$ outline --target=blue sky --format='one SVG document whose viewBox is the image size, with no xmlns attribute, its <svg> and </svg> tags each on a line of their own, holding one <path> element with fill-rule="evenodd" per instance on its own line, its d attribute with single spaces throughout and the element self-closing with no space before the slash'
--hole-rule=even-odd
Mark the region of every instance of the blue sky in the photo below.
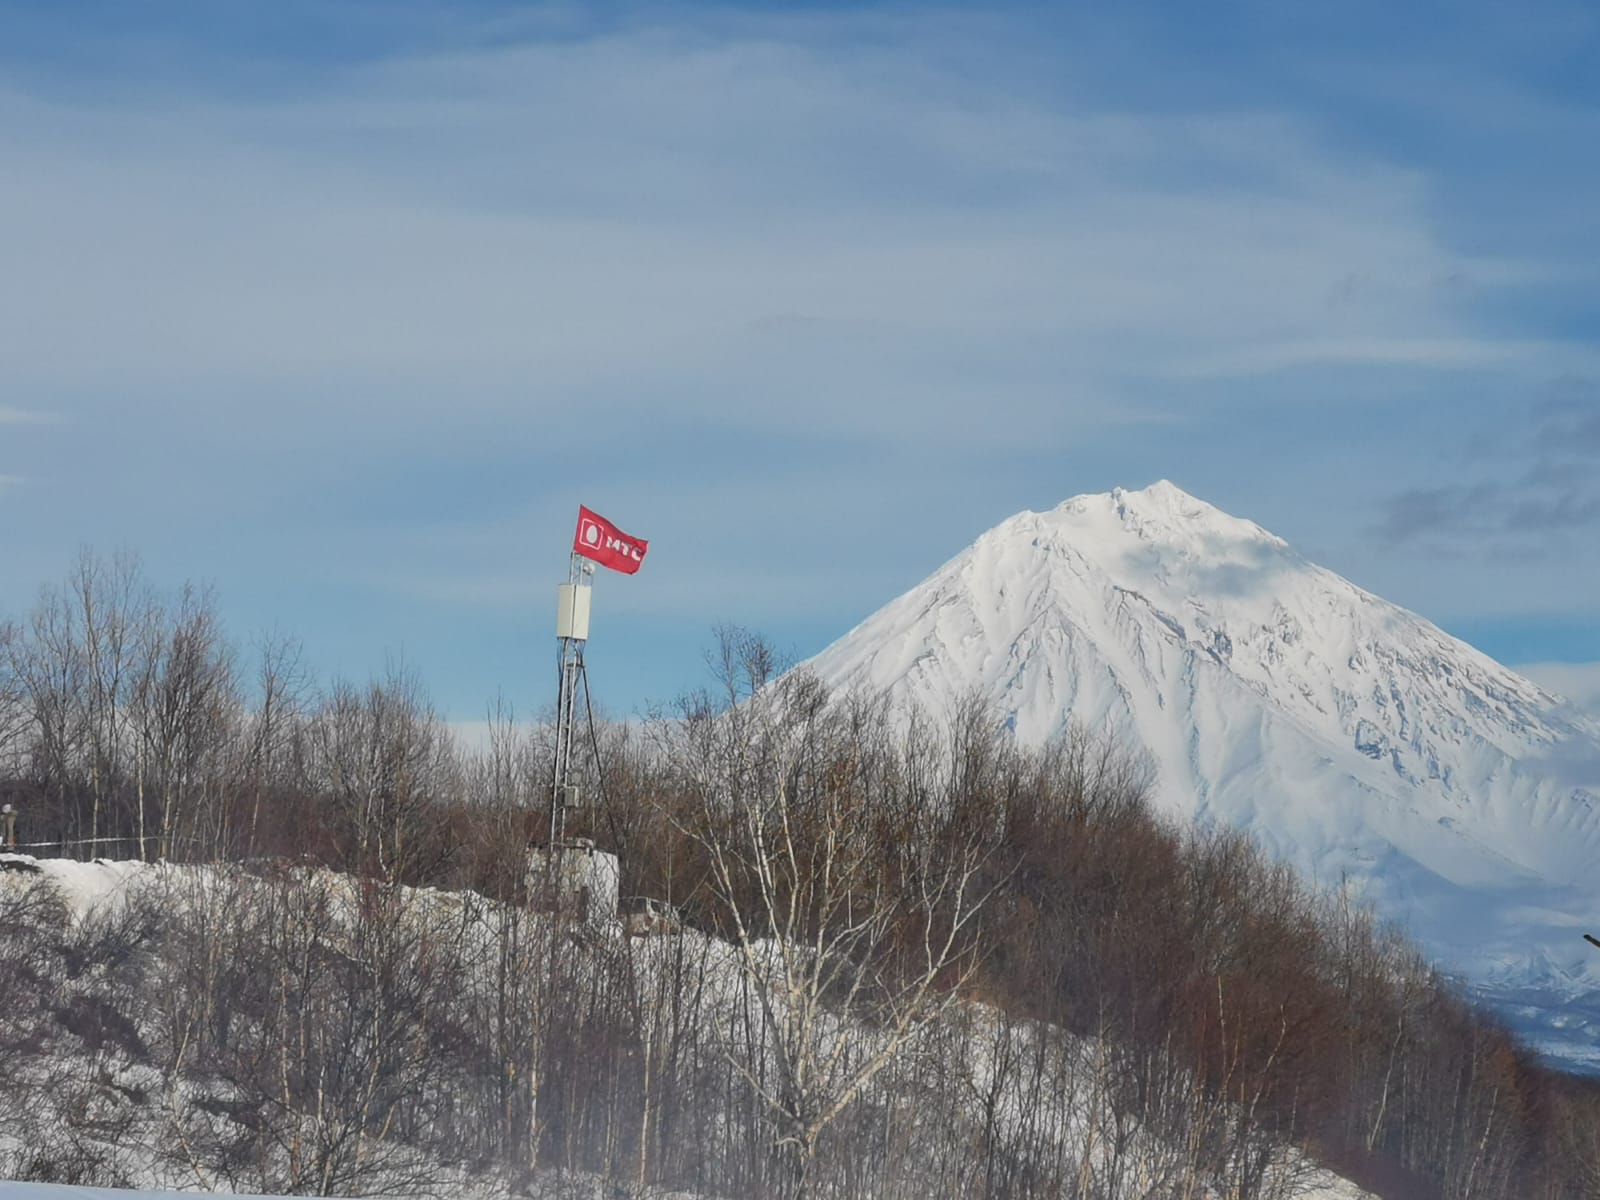
<svg viewBox="0 0 1600 1200">
<path fill-rule="evenodd" d="M 755 627 L 800 657 L 817 650 L 1013 511 L 1166 477 L 1509 662 L 1600 661 L 1600 79 L 1600 18 L 1589 4 L 1271 4 L 1062 6 L 530 6 L 486 3 L 0 3 L 0 614 L 20 614 L 83 545 L 138 550 L 156 581 L 211 580 L 238 639 L 271 625 L 297 633 L 322 671 L 360 676 L 403 653 L 450 715 L 469 720 L 499 688 L 526 710 L 548 699 L 553 596 L 580 501 L 653 543 L 641 575 L 600 579 L 590 660 L 597 696 L 621 713 L 696 685 L 713 623 Z"/>
</svg>

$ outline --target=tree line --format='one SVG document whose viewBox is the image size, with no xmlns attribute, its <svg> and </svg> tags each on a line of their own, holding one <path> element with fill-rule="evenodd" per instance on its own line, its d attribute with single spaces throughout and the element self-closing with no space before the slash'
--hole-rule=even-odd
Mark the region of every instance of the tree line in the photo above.
<svg viewBox="0 0 1600 1200">
<path fill-rule="evenodd" d="M 457 745 L 414 675 L 394 666 L 368 682 L 318 681 L 286 638 L 233 646 L 204 588 L 157 594 L 130 559 L 87 556 L 25 616 L 0 626 L 0 796 L 21 810 L 20 841 L 162 863 L 121 905 L 85 921 L 19 874 L 0 891 L 0 1053 L 13 1068 L 0 1088 L 0 1129 L 16 1129 L 5 1174 L 77 1182 L 132 1182 L 144 1162 L 178 1185 L 324 1194 L 439 1191 L 463 1176 L 527 1182 L 575 1171 L 627 1185 L 735 1196 L 1291 1197 L 1323 1162 L 1391 1200 L 1600 1196 L 1600 1089 L 1541 1065 L 1348 893 L 1315 892 L 1237 833 L 1168 825 L 1149 809 L 1147 768 L 1136 754 L 1076 730 L 1038 750 L 1021 750 L 976 700 L 944 728 L 869 696 L 832 696 L 802 672 L 784 672 L 761 639 L 722 630 L 712 655 L 712 685 L 641 721 L 599 724 L 575 831 L 621 856 L 624 892 L 670 903 L 685 932 L 641 939 L 561 921 L 528 892 L 526 848 L 545 839 L 550 753 L 543 728 L 494 711 L 481 749 Z"/>
</svg>

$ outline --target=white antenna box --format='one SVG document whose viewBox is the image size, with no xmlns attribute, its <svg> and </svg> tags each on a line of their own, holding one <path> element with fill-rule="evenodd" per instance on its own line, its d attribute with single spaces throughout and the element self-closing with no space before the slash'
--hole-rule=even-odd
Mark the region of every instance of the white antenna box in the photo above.
<svg viewBox="0 0 1600 1200">
<path fill-rule="evenodd" d="M 558 598 L 557 638 L 587 641 L 589 634 L 592 587 L 568 583 L 559 585 Z"/>
</svg>

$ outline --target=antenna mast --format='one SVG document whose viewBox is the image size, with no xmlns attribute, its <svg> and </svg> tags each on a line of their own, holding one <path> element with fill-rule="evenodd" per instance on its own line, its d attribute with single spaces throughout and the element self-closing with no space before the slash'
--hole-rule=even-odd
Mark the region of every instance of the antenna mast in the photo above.
<svg viewBox="0 0 1600 1200">
<path fill-rule="evenodd" d="M 588 696 L 584 650 L 589 634 L 592 589 L 590 581 L 595 565 L 574 552 L 571 556 L 568 582 L 558 587 L 557 633 L 559 648 L 560 672 L 557 707 L 556 743 L 552 779 L 550 819 L 550 845 L 552 860 L 564 841 L 567 810 L 580 804 L 579 788 L 571 782 L 577 693 L 580 682 Z"/>
</svg>

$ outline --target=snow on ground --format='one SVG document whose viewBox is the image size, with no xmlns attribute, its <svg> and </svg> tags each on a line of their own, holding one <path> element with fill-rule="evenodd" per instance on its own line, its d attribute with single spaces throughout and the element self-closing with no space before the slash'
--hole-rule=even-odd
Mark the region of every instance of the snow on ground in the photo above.
<svg viewBox="0 0 1600 1200">
<path fill-rule="evenodd" d="M 96 1188 L 49 1184 L 0 1181 L 0 1200 L 132 1200 L 133 1196 L 159 1200 L 185 1196 L 185 1193 L 158 1191 L 132 1191 L 120 1189 Z"/>
<path fill-rule="evenodd" d="M 115 912 L 148 888 L 162 888 L 163 903 L 204 903 L 209 887 L 222 883 L 226 868 L 101 860 L 89 862 L 0 855 L 0 888 L 42 879 L 54 886 L 74 921 L 92 921 Z M 689 929 L 676 938 L 626 939 L 618 921 L 591 931 L 600 941 L 624 944 L 633 958 L 642 1006 L 671 988 L 672 961 L 685 952 L 703 970 L 702 1013 L 715 1027 L 736 1028 L 740 1005 L 747 1002 L 738 948 Z M 954 1028 L 967 1045 L 956 1090 L 972 1097 L 990 1094 L 996 1047 L 1009 1045 L 1008 1061 L 1048 1030 L 1032 1022 L 1007 1022 L 999 1011 L 976 1001 L 957 1004 Z M 1044 1106 L 1053 1110 L 1047 1125 L 1070 1144 L 1105 1145 L 1091 1130 L 1101 1124 L 1104 1080 L 1084 1087 L 1097 1046 L 1090 1040 L 1057 1038 L 1055 1044 L 1062 1071 L 1062 1086 L 1051 1092 Z M 1361 1200 L 1369 1195 L 1340 1177 L 1313 1167 L 1294 1150 L 1285 1148 L 1281 1161 L 1282 1177 L 1298 1179 L 1297 1195 L 1308 1200 Z M 171 1191 L 123 1191 L 0 1181 L 0 1200 L 107 1200 L 130 1196 L 170 1197 L 185 1194 Z M 423 888 L 409 893 L 448 921 L 466 905 L 484 905 L 482 916 L 499 907 L 472 893 L 448 893 Z M 537 1198 L 613 1197 L 619 1193 L 602 1190 L 600 1180 L 553 1178 Z M 486 1182 L 464 1177 L 439 1193 L 450 1200 L 501 1200 L 505 1192 Z M 1038 1105 L 1001 1094 L 1001 1123 L 1018 1126 L 1040 1118 Z M 184 1182 L 128 1150 L 130 1178 L 147 1184 Z M 1135 1129 L 1126 1152 L 1131 1156 L 1164 1157 L 1163 1147 L 1151 1134 Z M 843 1018 L 826 1017 L 823 1037 L 873 1038 Z M 772 972 L 779 970 L 779 954 L 771 942 L 754 943 L 753 958 Z M 339 898 L 354 895 L 350 878 L 320 869 L 315 871 Z M 638 1194 L 658 1199 L 698 1200 L 685 1194 L 650 1191 Z M 873 1086 L 886 1085 L 890 1071 Z M 0 1129 L 0 1147 L 8 1140 Z"/>
<path fill-rule="evenodd" d="M 139 1191 L 0 1181 L 0 1200 L 164 1200 L 192 1200 L 194 1193 L 159 1191 Z M 1315 1184 L 1300 1194 L 1299 1200 L 1376 1200 L 1372 1195 L 1341 1179 L 1330 1177 L 1327 1182 Z M 608 1198 L 617 1194 L 604 1192 L 599 1180 L 576 1181 L 568 1180 L 553 1185 L 550 1200 L 562 1197 Z M 679 1192 L 648 1191 L 639 1193 L 639 1200 L 713 1200 Z M 240 1196 L 240 1200 L 266 1200 L 262 1198 Z"/>
<path fill-rule="evenodd" d="M 154 1191 L 119 1189 L 6 1181 L 0 1180 L 0 1200 L 193 1200 L 196 1192 Z M 594 1177 L 575 1178 L 551 1179 L 545 1191 L 523 1194 L 524 1200 L 610 1200 L 618 1195 L 614 1188 L 608 1190 L 604 1182 Z M 686 1193 L 648 1190 L 638 1193 L 637 1200 L 711 1200 Z M 454 1200 L 504 1200 L 500 1193 L 451 1193 Z M 1359 1200 L 1361 1193 L 1339 1194 L 1308 1196 L 1307 1200 Z M 270 1200 L 265 1197 L 228 1193 L 242 1200 Z"/>
<path fill-rule="evenodd" d="M 0 854 L 0 871 L 11 871 L 22 875 L 41 874 L 53 884 L 73 916 L 80 919 L 94 912 L 111 912 L 124 903 L 139 879 L 146 876 L 151 865 L 135 861 L 115 861 L 100 859 L 89 862 L 61 859 L 35 859 L 26 855 Z"/>
</svg>

